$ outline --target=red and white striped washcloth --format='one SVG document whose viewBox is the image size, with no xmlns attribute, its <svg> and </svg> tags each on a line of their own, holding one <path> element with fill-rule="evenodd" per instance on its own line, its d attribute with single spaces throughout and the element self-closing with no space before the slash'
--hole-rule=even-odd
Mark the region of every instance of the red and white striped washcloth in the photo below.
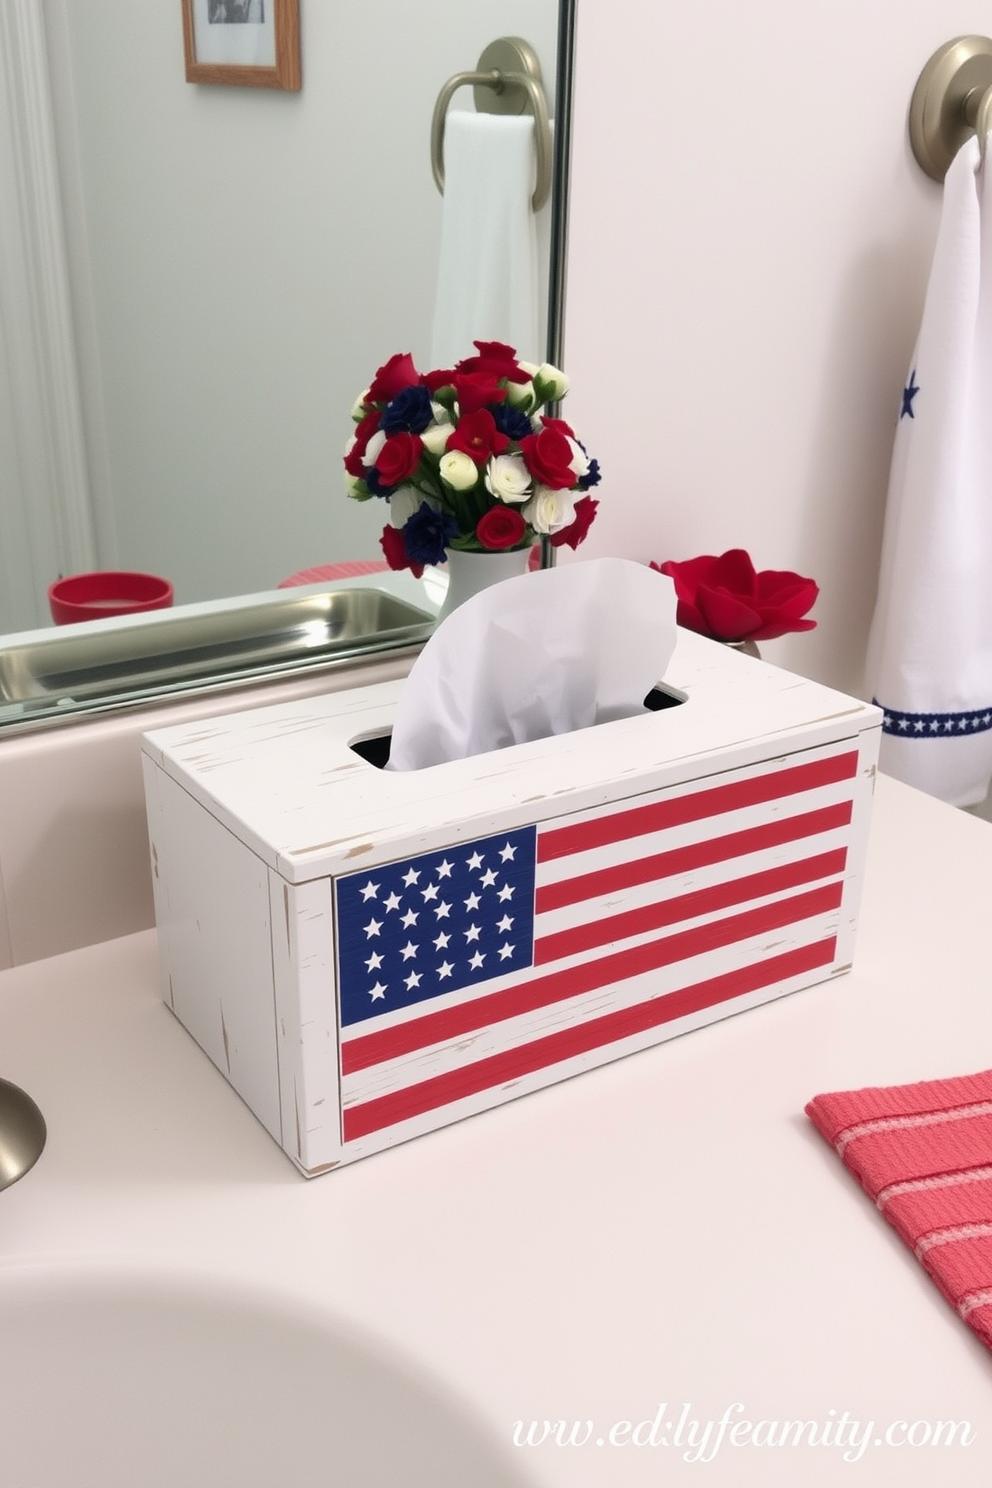
<svg viewBox="0 0 992 1488">
<path fill-rule="evenodd" d="M 804 1110 L 939 1287 L 942 1293 L 987 1347 L 992 1348 L 992 1069 L 974 1075 L 885 1088 L 871 1088 L 816 1096 Z"/>
</svg>

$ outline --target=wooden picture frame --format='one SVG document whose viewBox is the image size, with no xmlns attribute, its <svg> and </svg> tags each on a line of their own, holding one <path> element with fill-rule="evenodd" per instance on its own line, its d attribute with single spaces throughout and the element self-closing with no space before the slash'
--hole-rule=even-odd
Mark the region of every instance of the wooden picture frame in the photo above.
<svg viewBox="0 0 992 1488">
<path fill-rule="evenodd" d="M 301 87 L 299 16 L 299 0 L 182 0 L 182 9 L 186 80 L 190 82 L 296 91 Z"/>
</svg>

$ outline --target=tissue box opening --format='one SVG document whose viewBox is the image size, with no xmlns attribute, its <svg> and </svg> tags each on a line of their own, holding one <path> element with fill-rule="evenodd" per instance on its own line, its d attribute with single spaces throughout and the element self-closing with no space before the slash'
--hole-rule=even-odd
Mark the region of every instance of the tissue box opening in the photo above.
<svg viewBox="0 0 992 1488">
<path fill-rule="evenodd" d="M 349 748 L 361 758 L 378 769 L 384 769 L 389 759 L 392 734 L 391 731 L 383 734 L 357 740 L 349 744 Z M 646 711 L 655 712 L 678 706 L 687 700 L 684 694 L 658 685 L 651 690 L 643 700 L 643 705 Z"/>
</svg>

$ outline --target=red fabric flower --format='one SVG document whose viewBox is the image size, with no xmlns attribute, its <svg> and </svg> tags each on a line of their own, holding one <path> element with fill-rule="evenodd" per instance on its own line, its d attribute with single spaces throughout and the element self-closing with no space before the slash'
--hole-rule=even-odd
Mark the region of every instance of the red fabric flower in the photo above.
<svg viewBox="0 0 992 1488">
<path fill-rule="evenodd" d="M 516 350 L 502 342 L 477 341 L 473 343 L 477 349 L 477 356 L 462 359 L 457 365 L 456 370 L 461 373 L 485 372 L 495 377 L 522 384 L 530 381 L 530 375 L 518 365 Z"/>
<path fill-rule="evenodd" d="M 417 468 L 423 447 L 423 443 L 419 436 L 408 432 L 400 432 L 386 439 L 375 461 L 375 468 L 382 486 L 394 486 L 407 479 Z"/>
<path fill-rule="evenodd" d="M 397 353 L 378 369 L 366 396 L 366 402 L 388 402 L 406 388 L 419 383 L 421 379 L 415 367 L 411 353 L 401 354 Z"/>
<path fill-rule="evenodd" d="M 510 442 L 508 436 L 498 431 L 492 414 L 485 407 L 460 418 L 446 445 L 446 452 L 459 451 L 468 455 L 480 467 L 486 465 L 492 455 L 497 455 L 505 451 Z"/>
<path fill-rule="evenodd" d="M 456 371 L 452 380 L 456 395 L 460 415 L 464 417 L 494 403 L 503 402 L 506 397 L 506 389 L 500 385 L 495 376 L 485 372 L 464 373 Z"/>
<path fill-rule="evenodd" d="M 559 429 L 545 425 L 539 432 L 526 436 L 520 440 L 520 448 L 527 468 L 538 483 L 553 490 L 568 489 L 575 485 L 576 477 L 571 464 L 573 453 L 567 438 Z"/>
<path fill-rule="evenodd" d="M 476 536 L 486 549 L 497 551 L 510 549 L 519 545 L 524 539 L 527 524 L 520 511 L 516 507 L 494 506 L 485 512 L 477 524 L 475 530 Z"/>
<path fill-rule="evenodd" d="M 380 414 L 373 409 L 361 419 L 354 431 L 355 442 L 349 453 L 344 457 L 344 465 L 347 472 L 358 479 L 364 479 L 366 472 L 362 457 L 372 436 L 378 431 Z"/>
<path fill-rule="evenodd" d="M 677 598 L 677 624 L 719 641 L 770 640 L 788 633 L 813 629 L 817 622 L 804 618 L 819 594 L 818 586 L 813 580 L 788 571 L 756 571 L 748 552 L 736 548 L 718 556 L 704 555 L 690 560 L 649 565 L 674 580 Z"/>
<path fill-rule="evenodd" d="M 417 579 L 423 575 L 423 565 L 411 561 L 407 554 L 402 531 L 388 524 L 383 530 L 380 541 L 380 545 L 389 567 L 394 570 L 410 569 Z"/>
<path fill-rule="evenodd" d="M 594 519 L 599 503 L 596 499 L 586 496 L 575 502 L 575 518 L 570 525 L 551 535 L 550 542 L 555 547 L 566 545 L 574 551 L 585 538 Z"/>
</svg>

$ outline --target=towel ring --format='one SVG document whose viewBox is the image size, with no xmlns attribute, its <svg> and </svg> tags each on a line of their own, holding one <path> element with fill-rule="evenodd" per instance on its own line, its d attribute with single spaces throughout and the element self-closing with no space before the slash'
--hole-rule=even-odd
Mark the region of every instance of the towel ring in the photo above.
<svg viewBox="0 0 992 1488">
<path fill-rule="evenodd" d="M 917 82 L 910 105 L 909 124 L 910 141 L 917 162 L 931 178 L 942 182 L 950 163 L 961 146 L 972 133 L 977 134 L 984 163 L 986 139 L 992 126 L 992 39 L 976 34 L 953 39 L 937 50 L 928 61 Z"/>
<path fill-rule="evenodd" d="M 431 162 L 434 179 L 440 193 L 444 191 L 443 145 L 447 109 L 453 95 L 462 86 L 473 85 L 476 112 L 516 115 L 531 112 L 535 120 L 536 181 L 532 204 L 535 213 L 542 208 L 550 196 L 552 176 L 552 148 L 550 122 L 539 60 L 532 47 L 521 38 L 505 37 L 490 43 L 481 54 L 476 71 L 458 73 L 449 78 L 438 94 L 431 125 Z"/>
</svg>

